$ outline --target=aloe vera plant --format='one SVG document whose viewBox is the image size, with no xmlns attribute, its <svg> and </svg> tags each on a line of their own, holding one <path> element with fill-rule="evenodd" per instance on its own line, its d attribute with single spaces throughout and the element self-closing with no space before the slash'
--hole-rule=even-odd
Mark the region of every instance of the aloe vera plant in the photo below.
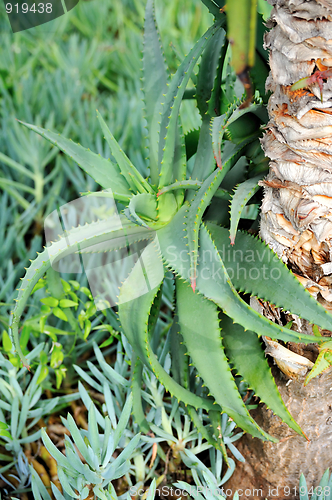
<svg viewBox="0 0 332 500">
<path fill-rule="evenodd" d="M 210 442 L 220 447 L 217 430 L 221 425 L 221 415 L 224 411 L 245 431 L 263 440 L 276 440 L 260 427 L 251 416 L 239 393 L 232 370 L 233 365 L 260 398 L 295 431 L 301 434 L 301 430 L 282 402 L 258 338 L 264 335 L 276 340 L 307 344 L 312 342 L 312 336 L 294 331 L 268 319 L 249 305 L 239 292 L 244 291 L 292 312 L 323 328 L 332 329 L 332 317 L 302 286 L 268 246 L 247 233 L 235 231 L 244 206 L 257 186 L 257 176 L 262 167 L 259 155 L 254 154 L 260 134 L 262 102 L 258 97 L 253 105 L 245 110 L 237 109 L 242 102 L 232 79 L 229 75 L 225 85 L 221 83 L 229 61 L 224 25 L 224 16 L 219 9 L 216 21 L 199 40 L 182 62 L 175 74 L 170 78 L 166 69 L 154 17 L 152 0 L 148 0 L 146 11 L 144 53 L 143 59 L 145 112 L 148 132 L 149 164 L 149 178 L 145 179 L 122 150 L 98 112 L 97 116 L 113 157 L 110 161 L 54 132 L 29 124 L 24 125 L 39 134 L 70 157 L 104 189 L 94 195 L 110 198 L 124 208 L 122 213 L 65 231 L 60 239 L 49 246 L 32 262 L 21 284 L 11 326 L 12 339 L 25 367 L 30 366 L 20 349 L 18 334 L 21 317 L 31 290 L 48 269 L 70 255 L 86 255 L 125 249 L 134 244 L 140 245 L 139 255 L 120 288 L 117 300 L 119 318 L 123 331 L 135 354 L 135 369 L 138 374 L 144 364 L 150 369 L 169 392 L 185 405 L 191 418 L 198 423 L 197 408 L 206 411 L 214 425 L 206 433 Z M 169 374 L 156 357 L 153 347 L 153 335 L 161 304 L 163 283 L 171 277 L 175 292 L 175 307 L 170 346 L 172 365 Z M 202 118 L 197 151 L 188 161 L 179 113 L 182 99 L 191 78 L 196 81 L 196 102 Z M 251 160 L 251 169 L 245 184 L 237 188 L 232 203 L 231 246 L 228 230 L 208 220 L 208 206 L 218 200 L 230 200 L 230 192 L 224 186 L 229 178 L 241 183 L 241 160 L 247 155 Z M 208 389 L 208 394 L 199 394 L 194 391 L 188 367 L 190 359 Z M 197 79 L 193 70 L 201 59 Z M 254 129 L 246 121 L 248 116 L 253 117 Z M 145 430 L 148 424 L 142 414 L 142 426 Z"/>
</svg>

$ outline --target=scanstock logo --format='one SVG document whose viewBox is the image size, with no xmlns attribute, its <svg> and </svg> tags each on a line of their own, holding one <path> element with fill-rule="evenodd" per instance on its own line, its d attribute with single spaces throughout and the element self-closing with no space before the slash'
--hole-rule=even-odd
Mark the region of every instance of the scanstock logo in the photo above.
<svg viewBox="0 0 332 500">
<path fill-rule="evenodd" d="M 78 4 L 79 0 L 35 0 L 3 0 L 5 5 L 6 12 L 10 22 L 13 33 L 26 30 L 49 22 L 63 15 L 72 9 Z"/>
</svg>

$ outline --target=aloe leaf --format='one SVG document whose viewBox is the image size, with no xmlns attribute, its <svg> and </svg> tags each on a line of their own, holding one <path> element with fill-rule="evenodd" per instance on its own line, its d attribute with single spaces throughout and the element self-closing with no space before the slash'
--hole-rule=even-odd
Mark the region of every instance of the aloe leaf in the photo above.
<svg viewBox="0 0 332 500">
<path fill-rule="evenodd" d="M 254 103 L 249 106 L 245 108 L 238 107 L 232 114 L 228 120 L 227 123 L 227 127 L 228 127 L 233 124 L 238 120 L 239 120 L 238 124 L 241 124 L 240 118 L 249 113 L 256 115 L 260 120 L 261 122 L 265 123 L 268 118 L 267 112 L 265 107 L 261 104 L 258 104 Z"/>
<path fill-rule="evenodd" d="M 186 230 L 191 263 L 190 267 L 191 285 L 194 292 L 195 292 L 196 282 L 196 277 L 198 253 L 198 240 L 199 230 L 203 214 L 220 184 L 224 175 L 224 174 L 220 169 L 216 169 L 203 183 L 196 195 L 187 213 Z"/>
<path fill-rule="evenodd" d="M 218 404 L 220 404 L 222 411 L 226 413 L 244 430 L 256 437 L 277 441 L 262 430 L 251 417 L 240 395 L 230 369 L 221 340 L 217 305 L 198 294 L 194 294 L 187 284 L 182 282 L 178 278 L 176 285 L 178 303 L 179 325 L 189 354 L 199 374 Z"/>
<path fill-rule="evenodd" d="M 300 500 L 309 500 L 307 484 L 303 473 L 302 473 L 300 477 L 299 486 L 299 488 Z"/>
<path fill-rule="evenodd" d="M 220 61 L 220 55 L 222 47 L 226 47 L 226 33 L 224 29 L 220 27 L 220 28 L 216 33 L 209 41 L 203 53 L 199 67 L 196 90 L 196 95 L 197 105 L 203 120 L 208 110 L 208 102 L 211 97 L 211 93 L 213 88 L 217 69 Z M 222 54 L 225 55 L 225 49 Z"/>
<path fill-rule="evenodd" d="M 18 332 L 20 319 L 22 315 L 29 297 L 38 280 L 43 277 L 46 271 L 59 259 L 78 251 L 98 251 L 98 245 L 103 243 L 103 251 L 107 242 L 107 250 L 114 250 L 126 247 L 130 241 L 132 243 L 145 239 L 151 238 L 151 233 L 144 228 L 131 224 L 124 218 L 121 221 L 123 227 L 120 229 L 111 230 L 109 220 L 103 220 L 73 229 L 72 231 L 66 232 L 66 236 L 55 242 L 40 254 L 38 256 L 27 270 L 21 284 L 13 313 L 13 317 L 10 332 L 13 344 L 24 366 L 29 368 L 29 364 L 22 351 L 20 346 Z"/>
<path fill-rule="evenodd" d="M 207 222 L 207 227 L 223 261 L 234 286 L 237 290 L 249 293 L 291 312 L 327 330 L 332 330 L 332 318 L 330 313 L 310 295 L 292 273 L 270 248 L 260 239 L 244 232 L 238 231 L 234 246 L 230 244 L 228 230 Z"/>
<path fill-rule="evenodd" d="M 165 186 L 158 191 L 157 196 L 157 197 L 167 192 L 180 189 L 190 189 L 197 190 L 201 187 L 202 183 L 201 181 L 189 179 L 188 180 L 178 181 L 170 185 L 166 186 Z"/>
<path fill-rule="evenodd" d="M 320 352 L 316 360 L 314 365 L 308 374 L 304 382 L 304 385 L 306 385 L 314 378 L 319 375 L 324 371 L 330 368 L 331 367 L 331 363 L 326 359 L 325 354 L 326 356 L 326 351 L 321 351 L 323 352 Z"/>
<path fill-rule="evenodd" d="M 247 330 L 253 330 L 258 336 L 262 335 L 269 336 L 274 339 L 279 339 L 286 342 L 291 341 L 300 341 L 306 343 L 312 343 L 312 336 L 296 332 L 280 326 L 264 317 L 248 305 L 243 300 L 237 293 L 234 286 L 231 281 L 224 264 L 220 258 L 218 251 L 206 227 L 202 224 L 200 232 L 201 258 L 199 265 L 201 267 L 197 282 L 197 287 L 199 291 L 212 300 L 223 309 L 226 314 Z"/>
<path fill-rule="evenodd" d="M 211 125 L 209 120 L 204 120 L 201 127 L 198 145 L 192 177 L 199 180 L 204 180 L 214 170 L 216 161 L 218 167 L 223 170 L 224 176 L 228 171 L 242 155 L 248 145 L 255 138 L 248 138 L 238 145 L 232 145 L 232 148 L 225 148 L 225 154 L 222 159 L 223 141 L 223 137 L 226 127 L 228 118 L 240 103 L 237 102 L 229 106 L 226 113 L 219 117 L 212 118 Z M 191 201 L 193 195 L 189 192 L 185 201 Z"/>
<path fill-rule="evenodd" d="M 166 192 L 158 197 L 158 208 L 157 206 L 158 214 L 158 221 L 162 223 L 165 222 L 169 222 L 178 210 L 177 200 L 175 194 L 171 192 Z"/>
<path fill-rule="evenodd" d="M 312 336 L 293 331 L 274 323 L 263 316 L 246 304 L 237 293 L 207 229 L 202 223 L 200 231 L 200 247 L 197 271 L 197 290 L 221 307 L 235 322 L 240 324 L 246 329 L 252 330 L 259 335 L 266 335 L 272 338 L 287 341 L 312 343 Z M 186 223 L 186 212 L 187 206 L 185 203 L 169 224 L 158 231 L 158 238 L 163 258 L 167 266 L 186 281 L 190 282 L 190 260 L 186 238 L 183 231 Z"/>
<path fill-rule="evenodd" d="M 188 389 L 189 388 L 188 384 L 189 382 L 188 378 L 189 372 L 189 359 L 186 353 L 186 348 L 183 341 L 183 338 L 180 332 L 180 328 L 178 322 L 178 316 L 176 312 L 173 321 L 170 331 L 170 351 L 172 363 L 171 368 L 172 374 L 175 381 L 184 387 Z"/>
<path fill-rule="evenodd" d="M 207 113 L 212 117 L 217 116 L 225 112 L 230 103 L 226 96 L 225 87 L 226 85 L 226 91 L 229 86 L 228 80 L 229 76 L 227 71 L 226 81 L 224 85 L 222 77 L 224 69 L 225 59 L 228 47 L 228 44 L 225 43 L 220 53 L 218 64 L 211 94 L 211 95 L 208 101 L 208 109 Z"/>
<path fill-rule="evenodd" d="M 142 378 L 143 364 L 138 357 L 134 351 L 131 362 L 132 371 L 131 376 L 131 388 L 133 396 L 133 415 L 136 423 L 139 425 L 140 431 L 146 433 L 150 431 L 150 426 L 147 421 L 143 410 L 142 401 Z"/>
<path fill-rule="evenodd" d="M 155 249 L 150 245 L 144 249 L 139 261 L 135 265 L 131 273 L 122 286 L 120 290 L 118 311 L 123 331 L 141 361 L 145 363 L 147 367 L 153 371 L 158 379 L 170 393 L 186 404 L 196 407 L 201 407 L 205 409 L 216 409 L 212 401 L 196 395 L 187 390 L 177 383 L 165 370 L 159 362 L 150 345 L 148 335 L 148 321 L 151 308 L 163 280 L 164 275 L 160 271 L 160 257 L 158 248 Z M 145 284 L 144 274 L 147 276 L 153 276 L 153 281 L 159 284 L 148 290 Z M 137 264 L 142 260 L 146 272 L 142 272 L 142 266 Z"/>
<path fill-rule="evenodd" d="M 226 449 L 226 447 L 223 441 L 222 436 L 221 430 L 222 426 L 222 415 L 220 412 L 214 411 L 209 411 L 209 416 L 210 420 L 213 430 L 215 439 L 215 443 L 217 443 L 217 447 L 221 452 L 227 466 L 230 467 L 230 466 Z M 230 443 L 228 443 L 228 447 Z"/>
<path fill-rule="evenodd" d="M 162 295 L 163 283 L 162 283 L 153 301 L 150 311 L 148 322 L 148 333 L 150 339 L 152 337 L 160 314 L 160 310 L 162 301 Z"/>
<path fill-rule="evenodd" d="M 173 174 L 173 179 L 177 182 L 185 182 L 187 169 L 187 159 L 185 141 L 180 117 L 179 117 L 177 126 L 178 130 L 175 140 L 175 145 L 173 163 L 173 168 L 172 166 Z M 174 194 L 176 199 L 177 207 L 179 208 L 182 206 L 184 198 L 184 189 L 179 189 Z"/>
<path fill-rule="evenodd" d="M 63 489 L 65 493 L 66 493 L 71 496 L 70 497 L 74 498 L 76 497 L 76 493 L 75 492 L 72 488 L 68 479 L 66 475 L 61 467 L 59 467 L 57 468 L 58 474 L 58 478 Z"/>
<path fill-rule="evenodd" d="M 238 226 L 239 221 L 244 208 L 247 203 L 260 187 L 257 182 L 262 178 L 262 174 L 255 177 L 250 179 L 249 179 L 238 185 L 235 189 L 234 195 L 231 200 L 230 209 L 230 234 L 231 244 L 234 244 L 236 234 Z"/>
<path fill-rule="evenodd" d="M 160 167 L 159 189 L 160 188 L 171 183 L 173 175 L 172 165 L 173 165 L 175 147 L 178 130 L 177 126 L 180 106 L 182 98 L 193 69 L 199 57 L 209 41 L 216 33 L 221 28 L 217 22 L 203 35 L 183 61 L 173 77 L 168 89 L 165 99 L 160 127 L 159 150 L 158 160 Z"/>
<path fill-rule="evenodd" d="M 39 475 L 33 467 L 32 465 L 29 465 L 32 480 L 31 481 L 32 492 L 36 500 L 52 500 L 52 498 L 49 494 Z M 67 500 L 60 493 L 58 489 L 59 497 L 56 497 L 56 500 Z M 54 487 L 56 489 L 53 483 L 52 484 L 52 488 Z"/>
<path fill-rule="evenodd" d="M 300 427 L 290 414 L 281 397 L 275 382 L 260 342 L 256 334 L 250 330 L 244 331 L 242 326 L 233 323 L 231 319 L 223 314 L 221 324 L 223 343 L 228 358 L 234 366 L 236 370 L 244 379 L 254 391 L 257 396 L 277 415 L 290 427 L 300 434 L 304 435 Z"/>
<path fill-rule="evenodd" d="M 192 421 L 197 429 L 202 435 L 205 440 L 211 445 L 220 451 L 223 455 L 226 465 L 229 466 L 229 462 L 225 446 L 222 440 L 217 441 L 214 437 L 211 429 L 208 428 L 208 426 L 204 426 L 202 419 L 197 412 L 193 407 L 187 406 L 186 410 Z M 210 419 L 215 417 L 215 414 L 221 415 L 219 414 L 221 413 L 210 410 L 209 413 Z"/>
<path fill-rule="evenodd" d="M 233 143 L 238 144 L 247 138 L 251 137 L 252 135 L 257 133 L 260 129 L 262 123 L 262 119 L 255 113 L 250 112 L 244 115 L 237 119 L 232 123 L 228 123 L 227 128 L 227 138 L 231 140 Z M 265 122 L 267 121 L 268 117 L 266 117 Z M 261 106 L 258 107 L 261 108 Z"/>
<path fill-rule="evenodd" d="M 228 121 L 233 113 L 239 105 L 239 101 L 237 101 L 231 104 L 230 104 L 226 112 L 220 116 L 213 117 L 211 122 L 212 144 L 214 158 L 219 168 L 222 169 L 222 148 L 223 138 L 227 125 Z"/>
<path fill-rule="evenodd" d="M 210 122 L 207 120 L 203 120 L 200 131 L 198 145 L 195 160 L 195 162 L 191 177 L 200 181 L 204 181 L 213 171 L 215 168 L 215 163 L 213 154 L 211 134 L 210 131 Z M 189 201 L 193 198 L 193 193 L 189 192 L 185 200 Z"/>
<path fill-rule="evenodd" d="M 219 168 L 222 169 L 222 158 L 221 160 L 222 152 L 222 144 L 223 136 L 225 132 L 225 115 L 221 115 L 212 119 L 212 145 L 214 158 Z"/>
<path fill-rule="evenodd" d="M 141 193 L 153 193 L 153 190 L 147 181 L 143 177 L 135 167 L 126 155 L 122 150 L 117 142 L 97 109 L 97 117 L 103 132 L 106 140 L 110 148 L 111 152 L 117 163 L 123 176 L 124 176 L 131 190 L 135 193 L 137 190 Z"/>
<path fill-rule="evenodd" d="M 225 42 L 225 32 L 221 29 L 219 33 L 219 37 L 215 42 L 213 38 L 209 44 L 202 57 L 202 61 L 200 65 L 200 69 L 197 86 L 197 101 L 202 117 L 203 122 L 200 131 L 199 139 L 194 168 L 193 167 L 192 177 L 202 180 L 206 178 L 214 169 L 214 158 L 211 135 L 210 126 L 211 117 L 219 113 L 219 103 L 212 104 L 212 100 L 216 101 L 220 91 L 222 69 L 226 52 L 227 45 Z M 192 194 L 186 199 L 188 200 L 192 198 Z"/>
<path fill-rule="evenodd" d="M 236 145 L 228 141 L 225 142 L 223 150 L 222 161 L 222 170 L 225 176 L 228 171 L 235 165 L 239 158 L 245 155 L 248 148 L 250 144 L 256 140 L 259 134 L 257 133 L 237 144 Z"/>
<path fill-rule="evenodd" d="M 44 427 L 41 430 L 41 434 L 43 442 L 46 448 L 51 455 L 57 462 L 60 466 L 74 473 L 76 472 L 74 468 L 72 466 L 67 456 L 66 456 L 61 453 L 50 439 L 47 434 Z"/>
<path fill-rule="evenodd" d="M 144 41 L 143 60 L 143 73 L 145 112 L 145 117 L 147 121 L 148 131 L 150 170 L 151 181 L 154 186 L 158 184 L 158 144 L 159 124 L 155 122 L 157 116 L 160 120 L 159 112 L 161 109 L 161 101 L 166 91 L 167 85 L 167 72 L 159 35 L 155 19 L 154 10 L 154 4 L 153 0 L 148 0 L 145 13 Z"/>
<path fill-rule="evenodd" d="M 119 318 L 124 332 L 127 338 L 134 350 L 139 356 L 141 360 L 146 362 L 147 358 L 146 350 L 144 346 L 144 340 L 148 330 L 148 320 L 151 308 L 164 277 L 163 267 L 159 257 L 157 239 L 153 243 L 148 245 L 141 254 L 139 259 L 134 266 L 131 272 L 121 287 L 118 299 L 118 306 Z"/>
<path fill-rule="evenodd" d="M 128 219 L 137 224 L 146 228 L 150 229 L 148 222 L 146 222 L 141 218 L 156 220 L 157 218 L 157 203 L 156 196 L 148 193 L 141 193 L 133 196 L 130 201 L 128 206 L 124 212 Z"/>
<path fill-rule="evenodd" d="M 246 148 L 248 143 L 245 141 L 233 149 L 229 158 L 225 158 L 223 170 L 216 169 L 203 183 L 192 202 L 187 215 L 186 227 L 191 264 L 190 272 L 192 287 L 195 292 L 196 285 L 196 275 L 198 251 L 198 239 L 200 223 L 205 210 L 211 201 L 212 198 L 216 193 L 219 186 L 226 174 L 234 164 L 242 153 L 244 148 Z"/>
<path fill-rule="evenodd" d="M 209 11 L 214 17 L 219 18 L 222 14 L 223 9 L 218 6 L 218 2 L 216 2 L 212 0 L 202 0 L 203 4 L 207 7 Z"/>
<path fill-rule="evenodd" d="M 114 198 L 116 198 L 116 193 L 130 197 L 131 193 L 128 184 L 121 174 L 116 164 L 100 156 L 64 137 L 59 134 L 50 131 L 33 125 L 22 122 L 20 123 L 37 133 L 46 139 L 72 159 L 88 174 L 100 185 L 104 188 L 111 188 L 113 192 Z"/>
</svg>

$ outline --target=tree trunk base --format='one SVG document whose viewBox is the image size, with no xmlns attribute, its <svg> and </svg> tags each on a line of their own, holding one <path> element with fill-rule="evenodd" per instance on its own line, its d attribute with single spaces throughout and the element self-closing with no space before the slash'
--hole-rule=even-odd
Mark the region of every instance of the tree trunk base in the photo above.
<svg viewBox="0 0 332 500">
<path fill-rule="evenodd" d="M 291 500 L 299 498 L 299 480 L 302 472 L 305 477 L 308 489 L 319 485 L 322 476 L 326 469 L 332 466 L 332 370 L 328 370 L 320 376 L 314 379 L 304 388 L 303 380 L 297 381 L 293 380 L 287 381 L 279 371 L 274 376 L 282 398 L 293 417 L 301 427 L 308 439 L 298 435 L 262 404 L 252 414 L 258 424 L 271 435 L 279 439 L 278 443 L 262 441 L 247 434 L 240 439 L 238 448 L 246 460 L 245 463 L 238 462 L 234 473 L 224 487 L 228 499 L 232 497 L 235 491 L 239 490 L 240 500 Z"/>
</svg>

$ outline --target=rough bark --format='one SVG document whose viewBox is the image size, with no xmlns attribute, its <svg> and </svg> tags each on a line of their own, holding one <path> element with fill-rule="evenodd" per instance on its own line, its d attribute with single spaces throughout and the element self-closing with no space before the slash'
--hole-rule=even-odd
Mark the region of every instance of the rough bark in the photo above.
<svg viewBox="0 0 332 500">
<path fill-rule="evenodd" d="M 275 367 L 275 379 L 284 402 L 303 430 L 307 437 L 308 441 L 294 432 L 276 416 L 271 411 L 260 405 L 252 414 L 258 424 L 272 435 L 278 438 L 279 442 L 275 444 L 245 435 L 241 440 L 238 448 L 245 458 L 245 463 L 238 462 L 234 474 L 225 486 L 225 490 L 229 489 L 227 497 L 231 499 L 233 494 L 236 490 L 243 489 L 240 500 L 275 500 L 291 500 L 299 497 L 299 479 L 302 472 L 304 474 L 309 488 L 318 486 L 321 478 L 326 469 L 332 465 L 332 375 L 331 371 L 319 378 L 314 379 L 304 388 L 303 379 L 298 381 L 294 380 L 290 381 Z"/>
<path fill-rule="evenodd" d="M 265 38 L 265 44 L 270 50 L 270 74 L 266 84 L 273 93 L 268 103 L 269 119 L 268 130 L 262 141 L 264 152 L 271 159 L 269 174 L 263 182 L 265 194 L 261 210 L 261 236 L 296 275 L 300 281 L 316 299 L 328 309 L 332 310 L 332 84 L 332 76 L 296 91 L 291 91 L 291 86 L 300 79 L 311 76 L 317 71 L 332 69 L 332 0 L 269 0 L 273 7 L 268 33 Z M 288 373 L 287 366 L 274 356 L 274 360 L 286 375 L 278 371 L 276 381 L 283 399 L 291 413 L 301 426 L 310 441 L 298 436 L 261 405 L 254 418 L 268 432 L 281 440 L 278 444 L 263 442 L 245 435 L 240 444 L 240 450 L 246 458 L 246 464 L 239 464 L 225 488 L 250 490 L 251 494 L 243 494 L 242 499 L 266 498 L 273 499 L 299 498 L 298 489 L 300 473 L 304 473 L 309 487 L 318 485 L 325 470 L 332 465 L 332 371 L 327 371 L 304 387 L 304 372 Z M 314 362 L 318 351 L 316 345 L 308 346 L 293 344 L 286 347 Z M 311 328 L 307 322 L 295 317 L 295 329 L 309 333 Z M 273 348 L 267 339 L 268 353 L 273 356 Z M 323 335 L 331 336 L 331 332 L 321 331 Z"/>
<path fill-rule="evenodd" d="M 332 274 L 331 253 L 332 217 L 332 77 L 323 82 L 322 100 L 318 82 L 297 91 L 291 91 L 290 86 L 302 78 L 310 76 L 317 70 L 326 70 L 332 67 L 332 0 L 271 0 L 274 7 L 270 22 L 276 25 L 265 37 L 266 46 L 270 49 L 270 74 L 266 87 L 273 92 L 268 105 L 270 121 L 268 130 L 262 142 L 265 153 L 271 160 L 269 174 L 265 182 L 265 195 L 261 210 L 261 236 L 293 271 L 314 296 L 328 308 L 332 310 Z"/>
</svg>

